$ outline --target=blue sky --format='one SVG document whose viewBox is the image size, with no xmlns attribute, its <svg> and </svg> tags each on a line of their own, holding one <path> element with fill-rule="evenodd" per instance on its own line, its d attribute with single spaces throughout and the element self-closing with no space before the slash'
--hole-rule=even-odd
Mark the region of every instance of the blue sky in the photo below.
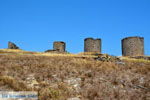
<svg viewBox="0 0 150 100">
<path fill-rule="evenodd" d="M 21 48 L 25 50 L 32 51 L 44 51 L 48 49 L 52 49 L 53 45 L 53 41 L 65 41 L 67 44 L 67 51 L 75 53 L 83 52 L 84 44 L 84 38 L 89 37 L 98 38 L 102 38 L 102 52 L 107 53 L 113 55 L 121 55 L 121 39 L 125 37 L 132 36 L 140 36 L 145 38 L 145 54 L 150 55 L 150 48 L 149 44 L 150 36 L 150 0 L 0 0 L 0 48 L 7 48 L 7 42 L 11 41 L 17 44 Z"/>
</svg>

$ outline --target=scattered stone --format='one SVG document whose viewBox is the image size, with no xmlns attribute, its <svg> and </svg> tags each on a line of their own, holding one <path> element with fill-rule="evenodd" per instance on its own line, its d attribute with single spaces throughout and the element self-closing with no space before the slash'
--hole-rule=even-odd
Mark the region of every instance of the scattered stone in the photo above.
<svg viewBox="0 0 150 100">
<path fill-rule="evenodd" d="M 67 50 L 66 52 L 61 52 L 57 50 L 46 50 L 45 53 L 49 53 L 62 54 L 68 54 Z"/>
<path fill-rule="evenodd" d="M 76 97 L 72 98 L 68 98 L 67 100 L 82 100 L 80 98 Z"/>
<path fill-rule="evenodd" d="M 26 82 L 29 87 L 33 87 L 38 88 L 39 83 L 37 82 L 34 76 L 35 75 L 30 74 L 32 75 L 28 75 L 26 79 Z"/>
<path fill-rule="evenodd" d="M 150 60 L 150 56 L 134 56 L 132 57 L 129 58 L 139 59 Z"/>
<path fill-rule="evenodd" d="M 80 84 L 81 86 L 80 82 L 81 84 L 81 78 L 71 78 L 64 81 L 65 82 L 69 85 L 73 87 L 77 92 L 80 90 Z"/>
<path fill-rule="evenodd" d="M 119 61 L 117 61 L 116 64 L 121 65 L 125 65 L 125 62 Z"/>
<path fill-rule="evenodd" d="M 94 59 L 100 61 L 113 62 L 118 62 L 116 61 L 121 62 L 121 59 L 120 58 L 115 56 L 111 56 L 107 54 L 95 54 L 95 56 L 98 56 Z"/>
<path fill-rule="evenodd" d="M 44 52 L 49 53 L 55 53 L 59 51 L 55 50 L 47 50 Z"/>
<path fill-rule="evenodd" d="M 19 49 L 19 47 L 17 46 L 15 46 L 17 45 L 11 42 L 8 42 L 8 49 Z"/>
</svg>

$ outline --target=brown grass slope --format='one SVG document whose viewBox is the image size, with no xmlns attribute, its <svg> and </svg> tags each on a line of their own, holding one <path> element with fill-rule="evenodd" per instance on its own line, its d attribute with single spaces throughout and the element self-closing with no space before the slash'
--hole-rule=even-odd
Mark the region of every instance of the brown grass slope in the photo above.
<svg viewBox="0 0 150 100">
<path fill-rule="evenodd" d="M 83 59 L 79 57 L 68 55 L 68 56 L 48 54 L 50 56 L 44 56 L 47 54 L 42 54 L 42 57 L 40 54 L 28 53 L 28 55 L 21 53 L 22 54 L 13 53 L 9 51 L 9 54 L 6 52 L 0 50 L 0 90 L 21 91 L 38 91 L 39 95 L 39 100 L 67 100 L 68 98 L 72 98 L 76 97 L 82 100 L 150 100 L 150 63 L 146 61 L 140 61 L 124 59 L 124 64 L 118 64 L 115 62 L 107 62 L 97 61 L 92 58 L 88 57 Z"/>
</svg>

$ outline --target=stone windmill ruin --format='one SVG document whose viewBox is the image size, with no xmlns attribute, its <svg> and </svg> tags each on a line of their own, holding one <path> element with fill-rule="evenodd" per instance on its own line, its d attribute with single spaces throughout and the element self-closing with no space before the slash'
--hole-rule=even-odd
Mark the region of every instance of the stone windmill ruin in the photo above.
<svg viewBox="0 0 150 100">
<path fill-rule="evenodd" d="M 134 37 L 128 37 L 124 38 L 121 40 L 122 48 L 122 56 L 143 56 L 144 54 L 144 39 L 145 38 L 136 36 Z M 92 38 L 85 38 L 84 41 L 84 52 L 92 52 L 99 53 L 99 55 L 102 51 L 101 52 L 102 46 L 102 40 L 100 38 L 96 39 Z M 48 50 L 44 52 L 49 52 L 64 53 L 66 52 L 66 43 L 62 41 L 56 41 L 54 42 L 53 43 L 53 50 Z M 12 42 L 8 42 L 8 49 L 19 49 L 19 48 L 16 44 Z"/>
</svg>

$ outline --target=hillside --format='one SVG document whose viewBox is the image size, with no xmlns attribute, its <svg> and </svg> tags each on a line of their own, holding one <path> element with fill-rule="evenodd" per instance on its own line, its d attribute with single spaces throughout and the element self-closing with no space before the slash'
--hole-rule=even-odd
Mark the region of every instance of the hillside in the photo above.
<svg viewBox="0 0 150 100">
<path fill-rule="evenodd" d="M 112 60 L 103 60 L 98 58 L 98 55 L 93 55 L 81 53 L 82 54 L 60 54 L 48 53 L 30 52 L 19 50 L 13 50 L 1 49 L 0 52 L 0 90 L 19 91 L 38 91 L 39 95 L 39 100 L 150 100 L 150 60 L 135 59 L 131 58 L 123 57 L 118 58 L 119 60 L 114 59 Z"/>
</svg>

